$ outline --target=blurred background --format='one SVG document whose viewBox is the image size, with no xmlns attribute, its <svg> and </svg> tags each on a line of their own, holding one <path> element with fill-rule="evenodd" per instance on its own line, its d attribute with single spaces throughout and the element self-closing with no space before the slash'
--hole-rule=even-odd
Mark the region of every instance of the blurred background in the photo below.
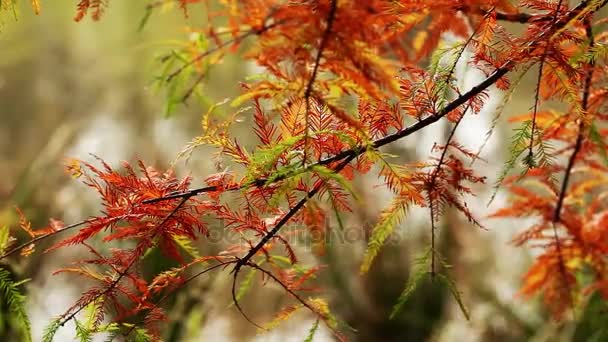
<svg viewBox="0 0 608 342">
<path fill-rule="evenodd" d="M 187 20 L 179 9 L 155 11 L 142 31 L 137 28 L 146 12 L 146 1 L 112 1 L 101 22 L 73 22 L 75 1 L 58 0 L 44 3 L 41 16 L 35 16 L 24 0 L 17 20 L 6 14 L 1 18 L 0 47 L 0 224 L 16 227 L 15 205 L 22 209 L 35 227 L 43 227 L 51 216 L 71 224 L 99 211 L 99 200 L 93 192 L 64 173 L 62 163 L 67 156 L 93 161 L 93 153 L 116 167 L 123 159 L 134 163 L 138 158 L 161 170 L 169 168 L 180 150 L 200 132 L 200 117 L 208 108 L 196 100 L 177 108 L 171 117 L 165 117 L 165 94 L 153 85 L 160 65 L 159 58 L 188 39 L 187 25 L 197 26 L 204 17 L 201 7 L 192 6 Z M 323 257 L 304 259 L 329 265 L 319 280 L 335 314 L 354 330 L 345 332 L 355 341 L 555 341 L 568 339 L 575 327 L 554 325 L 538 300 L 523 300 L 516 293 L 533 251 L 509 245 L 510 239 L 530 222 L 489 220 L 484 217 L 507 200 L 501 190 L 490 207 L 486 207 L 492 191 L 489 186 L 467 201 L 487 229 L 472 227 L 465 218 L 448 211 L 440 227 L 441 252 L 453 266 L 452 273 L 472 318 L 468 322 L 445 287 L 428 282 L 418 289 L 396 320 L 386 320 L 406 282 L 414 260 L 429 244 L 428 212 L 413 209 L 378 257 L 369 273 L 361 277 L 359 267 L 366 244 L 365 233 L 331 244 Z M 260 334 L 230 306 L 230 277 L 224 271 L 190 285 L 175 298 L 168 310 L 171 323 L 166 325 L 165 341 L 303 341 L 315 318 L 302 311 L 269 333 Z M 69 263 L 84 251 L 74 248 L 46 254 L 36 253 L 26 260 L 11 258 L 9 266 L 19 279 L 32 278 L 26 289 L 35 342 L 39 340 L 46 324 L 73 304 L 85 287 L 75 276 L 51 275 L 52 271 Z M 342 218 L 353 232 L 366 232 L 374 225 L 381 209 L 390 201 L 390 195 L 373 172 L 357 181 L 356 187 L 366 201 L 354 203 L 355 210 Z M 203 90 L 209 104 L 239 94 L 238 82 L 259 69 L 230 56 L 207 77 Z M 244 309 L 258 322 L 268 322 L 289 301 L 279 288 L 271 284 L 261 287 L 259 281 L 243 302 Z M 494 89 L 483 113 L 464 120 L 456 139 L 474 151 L 481 145 L 504 95 Z M 501 170 L 511 129 L 503 119 L 486 145 L 477 167 L 492 186 Z M 444 142 L 448 127 L 437 124 L 415 136 L 390 146 L 387 150 L 409 161 L 427 159 L 434 141 Z M 207 149 L 196 150 L 187 165 L 182 160 L 174 166 L 179 177 L 191 173 L 198 186 L 206 175 L 217 171 Z M 533 101 L 527 95 L 533 88 L 533 73 L 529 73 L 511 99 L 502 117 L 528 110 Z M 482 77 L 462 63 L 458 70 L 461 83 L 470 87 Z M 251 119 L 246 114 L 236 128 L 242 130 L 241 140 L 250 136 Z M 58 342 L 74 340 L 74 326 L 66 326 L 56 336 Z M 0 340 L 11 341 L 15 336 L 6 325 L 1 325 Z M 331 333 L 322 327 L 313 341 L 332 341 Z M 169 267 L 159 254 L 149 267 Z"/>
</svg>

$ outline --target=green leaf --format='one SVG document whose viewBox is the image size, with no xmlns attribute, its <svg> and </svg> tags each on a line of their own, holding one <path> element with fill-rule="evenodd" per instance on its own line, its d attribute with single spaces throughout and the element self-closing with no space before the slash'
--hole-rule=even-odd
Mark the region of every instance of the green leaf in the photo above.
<svg viewBox="0 0 608 342">
<path fill-rule="evenodd" d="M 431 57 L 431 63 L 429 66 L 429 75 L 431 75 L 435 81 L 431 97 L 435 99 L 435 110 L 439 111 L 443 110 L 454 96 L 453 85 L 456 81 L 454 73 L 457 64 L 460 58 L 462 53 L 466 46 L 464 42 L 457 42 L 448 46 L 441 46 L 435 50 Z"/>
<path fill-rule="evenodd" d="M 0 1 L 0 16 L 4 11 L 11 12 L 15 21 L 16 20 L 18 19 L 18 15 L 17 0 L 3 0 L 5 1 Z M 0 18 L 0 25 L 4 23 L 2 21 Z"/>
<path fill-rule="evenodd" d="M 172 238 L 176 244 L 182 248 L 185 252 L 193 258 L 195 259 L 200 257 L 200 255 L 196 247 L 194 246 L 193 245 L 193 241 L 187 237 L 183 236 L 172 235 Z"/>
<path fill-rule="evenodd" d="M 173 50 L 169 55 L 162 58 L 162 70 L 156 81 L 159 90 L 164 89 L 165 95 L 165 105 L 164 116 L 167 118 L 173 115 L 177 106 L 183 104 L 186 97 L 192 94 L 198 95 L 201 82 L 207 76 L 208 63 L 205 59 L 198 64 L 200 69 L 194 70 L 194 66 L 191 63 L 191 57 L 184 52 Z M 202 51 L 206 50 L 208 45 L 205 40 L 200 39 L 202 35 L 199 35 L 197 42 Z"/>
<path fill-rule="evenodd" d="M 129 332 L 127 341 L 132 342 L 147 342 L 156 341 L 148 332 L 145 328 L 140 328 L 134 327 L 134 324 L 128 323 L 116 324 L 118 323 L 111 323 L 105 327 L 100 329 L 100 331 L 109 332 L 110 334 L 106 340 L 106 342 L 111 342 L 116 340 L 116 338 L 127 331 Z"/>
<path fill-rule="evenodd" d="M 608 166 L 608 147 L 604 141 L 602 136 L 599 132 L 597 127 L 593 122 L 590 127 L 589 136 L 590 140 L 598 146 L 600 154 L 605 165 Z"/>
<path fill-rule="evenodd" d="M 121 329 L 119 324 L 115 322 L 102 326 L 98 329 L 100 332 L 104 332 L 108 334 L 104 342 L 113 342 L 117 340 L 119 335 L 120 335 Z"/>
<path fill-rule="evenodd" d="M 397 197 L 388 208 L 384 210 L 377 225 L 373 228 L 372 235 L 368 243 L 368 246 L 365 252 L 360 270 L 362 274 L 367 272 L 376 256 L 386 240 L 393 231 L 396 225 L 400 223 L 405 216 L 407 206 L 407 202 L 403 199 Z"/>
<path fill-rule="evenodd" d="M 489 203 L 493 201 L 501 185 L 506 177 L 515 166 L 520 156 L 528 150 L 528 143 L 532 137 L 532 120 L 524 121 L 521 126 L 515 129 L 509 148 L 509 159 L 506 161 L 502 171 L 494 185 L 492 194 L 490 198 Z M 532 167 L 534 163 L 533 155 L 526 155 L 524 163 L 527 167 Z"/>
<path fill-rule="evenodd" d="M 132 331 L 133 336 L 133 342 L 149 342 L 153 341 L 153 337 L 149 335 L 146 329 L 142 328 L 137 328 Z"/>
<path fill-rule="evenodd" d="M 444 274 L 436 274 L 437 278 L 447 287 L 458 304 L 461 311 L 467 320 L 470 320 L 470 315 L 468 310 L 464 304 L 462 300 L 461 293 L 457 288 L 455 282 L 451 278 Z"/>
<path fill-rule="evenodd" d="M 25 308 L 26 302 L 26 298 L 20 291 L 18 287 L 26 281 L 28 280 L 17 282 L 13 281 L 11 273 L 5 269 L 0 269 L 0 292 L 2 295 L 2 301 L 7 305 L 12 317 L 20 330 L 24 341 L 31 342 L 31 325 Z"/>
<path fill-rule="evenodd" d="M 10 229 L 6 226 L 1 226 L 0 229 L 0 255 L 3 255 L 9 246 L 11 242 L 10 235 Z"/>
<path fill-rule="evenodd" d="M 294 146 L 300 142 L 305 138 L 304 134 L 288 137 L 273 145 L 263 147 L 256 150 L 251 157 L 251 164 L 249 168 L 249 179 L 252 180 L 258 178 L 259 174 L 270 171 L 273 167 L 277 167 L 268 178 L 266 183 L 270 184 L 283 177 L 289 178 L 300 174 L 308 172 L 315 168 L 319 168 L 319 173 L 330 174 L 322 171 L 322 166 L 313 164 L 305 168 L 301 167 L 303 154 L 303 151 L 294 149 Z M 309 138 L 312 138 L 323 135 L 330 135 L 338 137 L 343 142 L 350 145 L 355 145 L 355 141 L 349 136 L 337 130 L 320 130 L 315 132 L 310 132 Z M 283 165 L 277 166 L 277 160 L 282 157 L 287 161 Z"/>
<path fill-rule="evenodd" d="M 607 303 L 602 297 L 600 293 L 596 292 L 589 298 L 581 318 L 577 323 L 572 341 L 582 341 L 593 342 L 608 341 L 608 318 L 606 315 L 606 311 L 608 307 Z"/>
<path fill-rule="evenodd" d="M 91 342 L 92 340 L 92 335 L 93 335 L 92 331 L 85 326 L 85 324 L 81 323 L 79 320 L 75 319 L 76 329 L 76 338 L 81 342 Z"/>
<path fill-rule="evenodd" d="M 281 156 L 285 154 L 285 158 L 289 160 L 293 159 L 297 159 L 297 151 L 293 151 L 293 147 L 303 139 L 305 135 L 296 135 L 285 139 L 274 145 L 258 149 L 252 154 L 251 158 L 250 175 L 249 174 L 250 179 L 256 179 L 260 173 L 264 173 L 269 171 L 274 167 Z M 269 180 L 269 184 L 273 182 L 273 180 Z"/>
<path fill-rule="evenodd" d="M 237 292 L 236 296 L 236 300 L 238 301 L 242 299 L 249 291 L 252 287 L 254 278 L 256 273 L 256 269 L 252 268 L 246 275 L 244 279 L 242 281 Z"/>
<path fill-rule="evenodd" d="M 76 329 L 76 337 L 82 342 L 90 342 L 93 338 L 93 334 L 97 332 L 99 323 L 103 316 L 101 316 L 103 308 L 103 300 L 97 300 L 88 304 L 86 308 L 85 314 L 86 322 L 81 322 L 75 319 Z"/>
<path fill-rule="evenodd" d="M 312 342 L 315 334 L 318 329 L 319 325 L 319 320 L 317 319 L 314 323 L 312 327 L 310 329 L 306 339 L 305 338 L 304 342 Z"/>
<path fill-rule="evenodd" d="M 284 180 L 280 182 L 278 187 L 274 189 L 272 194 L 268 201 L 268 207 L 277 207 L 280 205 L 281 201 L 285 199 L 285 195 L 291 193 L 295 189 L 296 189 L 300 181 L 303 177 L 303 172 L 297 172 L 292 175 L 288 173 L 288 177 Z M 274 178 L 276 174 L 282 171 L 278 171 L 273 174 L 266 183 L 269 184 L 275 182 L 270 180 L 270 178 Z M 294 170 L 298 168 L 297 166 L 294 166 Z M 281 168 L 282 170 L 286 168 Z"/>
<path fill-rule="evenodd" d="M 411 296 L 428 273 L 431 254 L 430 250 L 422 256 L 416 259 L 414 263 L 415 265 L 409 278 L 404 289 L 397 300 L 396 304 L 394 305 L 390 314 L 389 319 L 393 320 L 402 309 L 404 304 L 408 301 Z"/>
<path fill-rule="evenodd" d="M 448 288 L 451 293 L 458 304 L 463 314 L 467 320 L 470 320 L 470 315 L 466 307 L 463 302 L 461 296 L 461 292 L 457 288 L 455 282 L 446 274 L 437 274 L 437 276 L 441 282 L 445 284 Z M 439 255 L 435 255 L 444 269 L 449 269 L 453 266 L 448 263 L 446 259 Z"/>
<path fill-rule="evenodd" d="M 54 337 L 56 333 L 62 325 L 61 324 L 62 319 L 61 317 L 57 317 L 46 326 L 44 330 L 43 335 L 42 342 L 52 342 Z"/>
<path fill-rule="evenodd" d="M 315 165 L 310 168 L 321 177 L 327 180 L 333 180 L 340 185 L 344 189 L 348 191 L 353 197 L 353 198 L 358 199 L 356 194 L 352 187 L 351 183 L 342 175 L 324 166 L 320 165 Z"/>
<path fill-rule="evenodd" d="M 153 7 L 152 6 L 148 6 L 144 15 L 140 21 L 137 31 L 140 32 L 141 32 L 149 20 L 153 11 Z"/>
<path fill-rule="evenodd" d="M 511 101 L 516 89 L 519 89 L 518 86 L 533 64 L 528 64 L 524 66 L 523 65 L 523 69 L 518 76 L 511 81 L 511 86 L 503 96 L 501 102 L 497 107 L 489 129 L 486 133 L 484 140 L 478 149 L 476 155 L 480 156 L 483 150 L 489 141 L 492 136 L 495 129 L 500 121 L 501 117 L 507 106 Z M 471 162 L 471 166 L 472 164 L 478 159 L 475 159 Z"/>
</svg>

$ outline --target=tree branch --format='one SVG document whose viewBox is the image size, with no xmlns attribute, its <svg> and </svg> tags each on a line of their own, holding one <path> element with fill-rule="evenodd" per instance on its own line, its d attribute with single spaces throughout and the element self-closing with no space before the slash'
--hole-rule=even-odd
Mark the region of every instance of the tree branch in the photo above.
<svg viewBox="0 0 608 342">
<path fill-rule="evenodd" d="M 483 81 L 478 84 L 448 104 L 435 115 L 427 117 L 397 132 L 378 139 L 367 145 L 358 145 L 330 157 L 321 160 L 314 164 L 309 165 L 302 169 L 295 170 L 273 179 L 275 183 L 284 180 L 309 169 L 315 166 L 324 166 L 351 156 L 357 157 L 370 149 L 376 149 L 401 139 L 414 133 L 438 121 L 450 112 L 471 99 L 489 87 L 514 68 L 516 65 L 513 58 L 506 62 Z M 209 186 L 197 188 L 184 192 L 172 194 L 165 196 L 143 201 L 143 203 L 154 203 L 166 200 L 194 196 L 209 192 L 213 192 L 223 190 L 232 191 L 239 190 L 253 186 L 266 186 L 268 179 L 264 178 L 260 178 L 253 181 L 227 189 L 220 186 Z M 593 0 L 584 0 L 557 21 L 553 26 L 546 30 L 535 39 L 522 48 L 520 53 L 523 54 L 532 49 L 548 35 L 551 35 L 554 31 L 558 31 L 566 26 L 593 2 Z M 604 0 L 602 3 L 598 4 L 596 8 L 591 9 L 588 14 L 591 14 L 606 5 L 608 0 Z"/>
<path fill-rule="evenodd" d="M 271 231 L 270 231 L 252 248 L 248 252 L 236 265 L 233 271 L 236 274 L 242 266 L 246 264 L 266 243 L 270 241 L 289 220 L 305 205 L 308 200 L 316 195 L 320 190 L 322 186 L 322 183 L 320 183 L 311 190 L 292 208 L 280 220 Z M 334 170 L 335 173 L 338 173 L 356 157 L 355 155 L 347 156 Z"/>
</svg>

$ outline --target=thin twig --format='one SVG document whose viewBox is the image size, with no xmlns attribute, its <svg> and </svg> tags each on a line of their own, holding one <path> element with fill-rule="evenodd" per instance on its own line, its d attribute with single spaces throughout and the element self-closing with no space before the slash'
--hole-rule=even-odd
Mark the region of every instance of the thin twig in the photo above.
<svg viewBox="0 0 608 342">
<path fill-rule="evenodd" d="M 320 42 L 314 64 L 313 69 L 304 93 L 305 109 L 305 132 L 304 141 L 303 162 L 303 166 L 306 166 L 307 162 L 307 155 L 309 135 L 309 122 L 310 102 L 310 98 L 312 94 L 314 82 L 315 82 L 323 53 L 326 47 L 336 15 L 337 9 L 337 0 L 331 0 L 330 7 L 325 24 L 327 25 Z"/>
<path fill-rule="evenodd" d="M 303 299 L 296 293 L 286 285 L 277 277 L 271 272 L 252 262 L 247 262 L 245 266 L 251 267 L 260 271 L 272 279 L 278 284 L 287 292 L 305 307 L 309 309 L 310 311 L 315 313 L 323 318 L 326 318 L 321 314 L 307 302 Z M 264 330 L 268 330 L 263 328 L 262 328 Z"/>
<path fill-rule="evenodd" d="M 209 49 L 199 54 L 195 57 L 185 63 L 173 72 L 166 78 L 166 82 L 169 82 L 187 68 L 213 53 L 219 51 L 229 45 L 233 44 L 237 44 L 248 37 L 252 35 L 259 35 L 269 30 L 286 22 L 287 19 L 279 21 L 264 26 L 260 29 L 251 29 L 240 35 L 227 41 L 222 43 L 222 44 Z"/>
<path fill-rule="evenodd" d="M 456 131 L 466 112 L 470 107 L 470 103 L 465 109 L 463 113 L 456 122 L 453 127 L 447 139 L 443 150 L 437 165 L 431 174 L 431 178 L 428 184 L 427 188 L 430 212 L 431 228 L 431 277 L 434 278 L 436 274 L 436 265 L 435 258 L 436 260 L 435 239 L 436 239 L 435 232 L 436 229 L 435 218 L 436 215 L 435 210 L 433 203 L 433 198 L 432 192 L 435 185 L 437 175 L 440 171 L 446 156 L 449 145 L 454 136 Z"/>
<path fill-rule="evenodd" d="M 191 276 L 179 284 L 177 288 L 166 294 L 161 297 L 155 304 L 157 306 L 169 298 L 176 293 L 178 289 L 183 289 L 186 285 L 202 275 L 207 273 L 218 268 L 227 266 L 228 265 L 237 262 L 237 260 L 231 260 L 222 262 L 204 269 L 201 271 Z M 127 330 L 123 335 L 126 339 L 130 334 L 137 326 L 137 325 L 143 323 L 144 317 L 140 321 L 132 325 L 129 330 Z"/>
<path fill-rule="evenodd" d="M 231 289 L 232 302 L 242 316 L 250 323 L 256 327 L 261 330 L 267 330 L 255 322 L 248 316 L 240 305 L 237 295 L 236 289 L 237 279 L 239 272 L 240 268 L 239 263 L 240 265 L 240 260 L 238 260 L 236 266 L 234 267 L 239 267 L 239 268 L 233 275 L 233 279 Z M 251 263 L 247 262 L 246 264 L 247 266 Z"/>
<path fill-rule="evenodd" d="M 573 315 L 575 315 L 574 299 L 568 281 L 565 266 L 565 262 L 559 236 L 557 230 L 557 226 L 561 220 L 561 213 L 569 182 L 572 170 L 576 161 L 577 156 L 581 149 L 584 138 L 585 124 L 584 118 L 580 116 L 579 121 L 577 137 L 573 151 L 569 158 L 564 177 L 558 197 L 558 199 L 552 220 L 553 238 L 555 242 L 558 255 L 560 272 L 564 281 L 564 285 L 567 289 L 570 303 Z M 582 116 L 586 115 L 588 108 L 588 103 L 592 81 L 594 63 L 592 60 L 588 66 L 588 70 L 584 80 L 581 106 Z M 585 24 L 586 33 L 589 40 L 589 49 L 592 49 L 594 45 L 594 39 L 589 20 L 587 20 Z"/>
<path fill-rule="evenodd" d="M 429 204 L 431 227 L 431 278 L 434 278 L 436 274 L 436 241 L 436 227 L 435 218 L 437 214 L 435 211 L 434 202 L 434 198 L 432 193 L 435 186 L 437 176 L 440 171 L 446 156 L 449 145 L 454 136 L 457 129 L 464 116 L 471 106 L 470 102 L 464 110 L 462 114 L 458 119 L 452 129 L 446 141 L 446 143 L 436 167 L 432 172 L 430 176 L 430 180 L 427 187 L 427 192 Z M 467 47 L 473 39 L 482 25 L 483 21 L 482 20 L 473 31 L 458 52 L 455 60 L 446 76 L 445 82 L 449 84 L 450 81 L 457 65 Z M 483 19 L 487 19 L 495 9 L 493 6 L 485 15 Z"/>
<path fill-rule="evenodd" d="M 239 274 L 242 267 L 247 265 L 251 266 L 250 260 L 281 230 L 285 225 L 306 203 L 309 199 L 313 197 L 319 192 L 324 183 L 320 183 L 311 190 L 292 208 L 285 214 L 272 230 L 267 233 L 254 247 L 252 247 L 244 257 L 239 258 L 235 266 L 231 272 L 233 273 L 232 294 L 233 303 L 245 319 L 260 329 L 265 330 L 265 329 L 254 322 L 245 314 L 238 301 L 236 294 L 236 286 L 238 274 Z M 356 157 L 354 156 L 349 156 L 338 165 L 334 170 L 335 173 L 338 173 Z"/>
<path fill-rule="evenodd" d="M 548 41 L 546 46 L 544 48 L 543 53 L 540 60 L 539 66 L 539 70 L 537 78 L 537 83 L 534 100 L 533 114 L 532 121 L 531 132 L 528 155 L 526 159 L 528 167 L 533 166 L 534 162 L 533 147 L 535 139 L 536 126 L 536 122 L 538 110 L 540 103 L 540 89 L 542 80 L 543 70 L 546 59 L 548 52 Z M 551 24 L 553 24 L 557 21 L 559 14 L 560 9 L 562 5 L 563 0 L 559 0 L 558 4 L 552 17 Z"/>
<path fill-rule="evenodd" d="M 280 220 L 271 231 L 270 231 L 252 248 L 248 252 L 244 257 L 239 260 L 233 271 L 235 273 L 254 256 L 257 252 L 263 248 L 266 243 L 270 241 L 289 220 L 305 205 L 308 200 L 316 195 L 321 189 L 323 184 L 320 183 L 312 189 L 292 208 Z M 338 173 L 356 157 L 352 155 L 343 160 L 333 171 Z"/>
<path fill-rule="evenodd" d="M 89 223 L 94 222 L 98 218 L 92 218 L 68 225 L 54 231 L 50 233 L 36 237 L 18 246 L 13 248 L 0 256 L 0 260 L 4 259 L 25 248 L 29 246 L 47 238 L 66 231 L 80 226 Z"/>
<path fill-rule="evenodd" d="M 118 284 L 135 264 L 140 256 L 136 254 L 137 248 L 136 248 L 132 257 L 132 259 L 122 272 L 118 273 L 118 277 L 104 290 L 90 300 L 83 304 L 82 303 L 71 313 L 67 312 L 63 315 L 61 320 L 59 321 L 59 325 L 62 326 L 67 322 L 74 318 L 78 313 L 91 303 L 95 302 L 95 301 L 113 291 Z M 159 232 L 161 227 L 184 205 L 187 200 L 191 198 L 191 197 L 184 197 L 172 211 L 168 214 L 165 217 L 154 229 L 153 239 Z"/>
</svg>

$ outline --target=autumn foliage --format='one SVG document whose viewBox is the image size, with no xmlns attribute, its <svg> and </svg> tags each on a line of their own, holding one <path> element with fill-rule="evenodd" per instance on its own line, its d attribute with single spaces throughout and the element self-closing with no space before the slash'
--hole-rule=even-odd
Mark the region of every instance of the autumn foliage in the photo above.
<svg viewBox="0 0 608 342">
<path fill-rule="evenodd" d="M 522 296 L 541 295 L 556 320 L 565 320 L 595 291 L 608 299 L 608 209 L 606 197 L 608 183 L 606 62 L 608 55 L 606 21 L 597 14 L 608 1 L 584 0 L 572 5 L 563 0 L 485 1 L 304 0 L 300 1 L 248 0 L 235 1 L 170 0 L 150 2 L 148 11 L 175 1 L 186 15 L 195 6 L 205 7 L 210 25 L 196 30 L 183 49 L 163 57 L 161 81 L 167 88 L 169 106 L 191 100 L 207 72 L 227 54 L 236 53 L 265 70 L 242 84 L 242 96 L 212 106 L 202 118 L 202 132 L 179 155 L 195 159 L 197 146 L 215 146 L 218 166 L 234 165 L 199 181 L 156 170 L 140 162 L 114 169 L 101 160 L 95 165 L 75 160 L 68 161 L 67 171 L 98 193 L 104 211 L 69 227 L 56 221 L 41 230 L 34 230 L 23 215 L 20 224 L 33 238 L 19 246 L 3 246 L 4 258 L 37 252 L 46 253 L 76 245 L 85 246 L 90 256 L 56 271 L 88 278 L 90 287 L 75 304 L 50 325 L 45 336 L 49 339 L 68 321 L 76 320 L 80 335 L 102 332 L 128 336 L 140 335 L 153 340 L 161 338 L 160 322 L 166 319 L 162 302 L 196 278 L 212 272 L 232 272 L 232 296 L 236 309 L 253 324 L 258 325 L 240 306 L 244 269 L 280 286 L 294 302 L 276 315 L 279 321 L 301 308 L 309 310 L 339 338 L 345 338 L 339 318 L 335 317 L 314 280 L 324 265 L 302 266 L 289 238 L 290 229 L 303 229 L 317 237 L 328 233 L 327 218 L 349 212 L 357 195 L 350 184 L 359 176 L 375 170 L 393 194 L 392 202 L 380 213 L 361 263 L 361 272 L 367 272 L 392 231 L 406 216 L 409 208 L 420 207 L 428 209 L 429 248 L 421 261 L 425 268 L 411 282 L 430 277 L 446 284 L 467 316 L 467 310 L 447 269 L 448 260 L 438 253 L 435 236 L 444 212 L 450 207 L 476 226 L 481 225 L 464 200 L 487 181 L 474 168 L 480 154 L 453 139 L 463 117 L 479 115 L 493 90 L 510 95 L 525 72 L 537 79 L 530 111 L 509 119 L 515 125 L 509 158 L 494 191 L 503 186 L 512 196 L 508 206 L 487 215 L 505 218 L 534 217 L 534 223 L 514 238 L 514 244 L 535 247 L 541 252 L 523 278 Z M 409 136 L 441 120 L 450 122 L 448 138 L 439 137 L 428 159 L 408 164 L 397 162 L 380 148 Z M 209 225 L 219 221 L 240 242 L 217 254 L 195 249 L 193 241 L 207 238 Z M 181 265 L 147 280 L 139 272 L 145 254 L 156 247 Z M 256 148 L 246 148 L 230 131 L 238 115 L 251 116 L 258 142 Z M 112 0 L 80 0 L 74 20 L 100 19 Z M 456 66 L 468 52 L 467 66 L 481 71 L 486 79 L 469 88 L 456 78 Z M 46 251 L 34 251 L 36 241 L 61 233 L 62 238 Z M 395 314 L 416 286 L 410 282 L 395 303 Z M 224 120 L 213 113 L 217 106 L 231 107 L 232 117 Z M 506 22 L 524 25 L 522 33 L 515 36 L 502 25 Z M 315 253 L 323 253 L 322 239 L 316 239 Z M 80 317 L 85 309 L 91 312 L 87 321 Z M 194 189 L 191 184 L 203 181 L 206 186 Z"/>
</svg>

